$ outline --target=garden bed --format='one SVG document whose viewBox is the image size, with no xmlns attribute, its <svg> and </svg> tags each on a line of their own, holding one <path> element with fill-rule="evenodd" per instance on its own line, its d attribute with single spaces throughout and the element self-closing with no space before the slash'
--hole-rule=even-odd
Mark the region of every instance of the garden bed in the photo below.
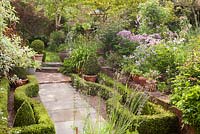
<svg viewBox="0 0 200 134">
<path fill-rule="evenodd" d="M 34 117 L 36 123 L 35 124 L 23 126 L 23 124 L 19 127 L 8 128 L 7 126 L 8 124 L 7 117 L 8 113 L 7 108 L 8 94 L 9 90 L 8 81 L 3 79 L 2 81 L 3 85 L 1 84 L 4 87 L 0 89 L 4 92 L 3 98 L 2 98 L 1 105 L 0 104 L 2 110 L 3 116 L 0 121 L 0 131 L 1 134 L 8 133 L 8 132 L 12 134 L 18 133 L 19 134 L 55 134 L 55 130 L 54 125 L 49 116 L 43 105 L 39 102 L 31 98 L 38 95 L 39 88 L 38 83 L 35 77 L 33 76 L 28 76 L 29 82 L 29 83 L 23 86 L 16 88 L 14 98 L 15 104 L 14 102 L 15 111 L 19 112 L 18 111 L 18 110 L 24 102 L 27 102 L 31 107 L 33 111 Z M 27 112 L 26 109 L 23 109 L 25 114 Z M 25 120 L 21 120 L 20 122 L 25 122 Z M 26 114 L 22 115 L 22 116 L 26 117 Z"/>
<path fill-rule="evenodd" d="M 168 134 L 168 133 L 173 134 L 177 134 L 178 132 L 178 120 L 176 116 L 172 113 L 168 111 L 166 111 L 161 107 L 156 105 L 149 102 L 146 103 L 144 110 L 141 115 L 138 115 L 138 116 L 134 114 L 125 106 L 124 102 L 129 96 L 133 91 L 132 91 L 122 84 L 117 82 L 105 81 L 103 82 L 108 82 L 105 85 L 97 83 L 94 83 L 88 82 L 84 80 L 77 75 L 73 74 L 72 76 L 72 80 L 73 86 L 74 86 L 80 91 L 83 93 L 95 96 L 96 95 L 98 95 L 106 100 L 107 109 L 108 113 L 112 109 L 116 110 L 120 118 L 126 117 L 130 117 L 129 123 L 130 121 L 131 123 L 128 128 L 130 132 L 134 131 L 136 126 L 139 125 L 137 128 L 140 134 L 153 134 L 157 133 Z M 116 88 L 113 87 L 113 83 L 115 86 Z M 100 79 L 102 78 L 101 76 Z"/>
</svg>

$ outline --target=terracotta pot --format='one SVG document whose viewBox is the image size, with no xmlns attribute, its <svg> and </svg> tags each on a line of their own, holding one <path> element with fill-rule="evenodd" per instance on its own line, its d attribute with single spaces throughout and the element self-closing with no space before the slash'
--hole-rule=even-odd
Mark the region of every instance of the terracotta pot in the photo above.
<svg viewBox="0 0 200 134">
<path fill-rule="evenodd" d="M 145 86 L 147 83 L 147 78 L 141 76 L 140 78 L 139 76 L 139 83 L 141 86 Z"/>
<path fill-rule="evenodd" d="M 42 62 L 43 56 L 43 54 L 36 54 L 35 56 L 35 60 L 40 61 L 38 62 Z"/>
<path fill-rule="evenodd" d="M 16 87 L 18 87 L 26 84 L 27 82 L 28 84 L 28 79 L 23 79 L 25 80 L 20 79 L 15 82 L 16 83 Z"/>
<path fill-rule="evenodd" d="M 95 82 L 96 82 L 97 78 L 97 75 L 83 75 L 83 77 L 86 81 Z"/>
<path fill-rule="evenodd" d="M 59 52 L 59 56 L 61 61 L 63 62 L 64 60 L 65 59 L 69 57 L 69 52 Z"/>
<path fill-rule="evenodd" d="M 131 76 L 133 81 L 137 84 L 142 85 L 140 86 L 145 86 L 147 83 L 147 78 L 137 75 L 133 75 Z"/>
<path fill-rule="evenodd" d="M 141 76 L 137 75 L 131 75 L 132 80 L 137 84 L 139 84 L 139 77 Z"/>
</svg>

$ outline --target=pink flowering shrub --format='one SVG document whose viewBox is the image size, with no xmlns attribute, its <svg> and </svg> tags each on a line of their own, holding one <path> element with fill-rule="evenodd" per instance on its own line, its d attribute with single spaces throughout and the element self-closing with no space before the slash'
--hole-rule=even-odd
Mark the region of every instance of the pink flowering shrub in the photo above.
<svg viewBox="0 0 200 134">
<path fill-rule="evenodd" d="M 135 35 L 130 32 L 131 31 L 125 30 L 123 30 L 117 33 L 117 35 L 121 37 L 129 40 L 130 41 L 135 42 L 141 44 L 152 45 L 159 44 L 162 39 L 159 33 L 158 35 L 157 33 L 149 35 L 145 34 L 139 35 L 141 34 Z"/>
</svg>

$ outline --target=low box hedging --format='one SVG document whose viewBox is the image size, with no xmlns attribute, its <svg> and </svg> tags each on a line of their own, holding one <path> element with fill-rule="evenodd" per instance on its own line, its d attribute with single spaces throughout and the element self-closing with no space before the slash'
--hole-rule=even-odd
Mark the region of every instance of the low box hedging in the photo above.
<svg viewBox="0 0 200 134">
<path fill-rule="evenodd" d="M 118 96 L 120 99 L 121 97 L 118 92 L 115 91 L 111 88 L 107 87 L 107 86 L 96 83 L 86 81 L 80 77 L 76 74 L 72 74 L 71 76 L 72 80 L 72 85 L 78 90 L 85 94 L 91 95 L 95 96 L 93 95 L 98 95 L 102 98 L 106 100 L 112 97 L 113 96 Z"/>
<path fill-rule="evenodd" d="M 8 109 L 7 105 L 8 99 L 9 86 L 9 82 L 6 78 L 2 78 L 1 80 L 0 78 L 0 134 L 5 134 L 9 133 L 7 131 L 8 120 L 7 117 L 8 119 L 8 114 L 7 107 Z"/>
<path fill-rule="evenodd" d="M 14 98 L 15 96 L 15 109 L 17 110 L 22 104 L 25 101 L 29 102 L 34 112 L 35 118 L 37 124 L 30 125 L 28 126 L 18 127 L 12 128 L 10 132 L 13 134 L 17 133 L 20 134 L 55 134 L 55 130 L 54 125 L 49 116 L 46 110 L 43 105 L 39 102 L 30 98 L 38 95 L 39 88 L 38 83 L 35 77 L 33 76 L 28 76 L 29 82 L 29 83 L 23 86 L 16 88 Z"/>
<path fill-rule="evenodd" d="M 129 128 L 130 132 L 131 131 L 135 130 L 135 124 L 139 123 L 138 130 L 140 134 L 177 134 L 178 132 L 178 118 L 172 113 L 168 111 L 166 111 L 161 107 L 152 103 L 148 102 L 147 103 L 144 108 L 144 112 L 140 115 L 135 115 L 129 111 L 129 109 L 123 105 L 122 106 L 121 98 L 114 95 L 110 95 L 106 96 L 107 92 L 104 92 L 105 94 L 100 93 L 100 95 L 101 97 L 105 99 L 106 98 L 108 114 L 110 110 L 111 109 L 115 109 L 119 115 L 120 116 L 122 116 L 129 117 L 132 123 L 132 124 Z M 82 91 L 83 91 L 88 94 L 93 93 L 95 93 L 91 95 L 95 95 L 99 94 L 98 92 L 101 92 L 102 90 L 107 91 L 111 94 L 114 93 L 119 95 L 117 96 L 123 95 L 126 99 L 131 93 L 131 89 L 128 88 L 122 84 L 118 82 L 114 82 L 112 79 L 105 75 L 101 74 L 100 75 L 99 79 L 104 85 L 100 85 L 102 84 L 88 82 L 78 76 L 79 75 L 74 74 L 72 76 L 72 82 L 75 87 Z M 116 93 L 116 87 L 118 92 L 120 93 Z M 105 95 L 106 97 L 103 96 Z"/>
<path fill-rule="evenodd" d="M 127 117 L 131 120 L 132 124 L 129 128 L 130 132 L 134 131 L 137 124 L 137 129 L 139 133 L 140 134 L 177 134 L 178 132 L 178 120 L 176 116 L 172 113 L 168 111 L 165 111 L 162 107 L 149 102 L 146 104 L 152 106 L 153 108 L 154 114 L 149 114 L 135 115 L 128 110 L 129 109 L 122 105 L 121 104 L 121 103 L 115 99 L 112 98 L 107 101 L 107 108 L 108 114 L 111 109 L 116 111 L 118 116 L 123 116 L 127 118 Z"/>
<path fill-rule="evenodd" d="M 32 108 L 30 104 L 29 103 L 29 102 L 24 101 L 24 102 L 21 106 L 17 111 L 14 121 L 14 127 L 19 127 L 28 126 L 34 124 L 36 124 L 35 119 L 34 113 Z"/>
<path fill-rule="evenodd" d="M 110 77 L 102 73 L 100 73 L 98 79 L 100 83 L 109 87 L 116 89 L 119 93 L 120 94 L 121 94 L 124 101 L 128 98 L 126 97 L 129 96 L 133 91 L 133 89 L 131 89 L 119 82 L 115 81 Z"/>
</svg>

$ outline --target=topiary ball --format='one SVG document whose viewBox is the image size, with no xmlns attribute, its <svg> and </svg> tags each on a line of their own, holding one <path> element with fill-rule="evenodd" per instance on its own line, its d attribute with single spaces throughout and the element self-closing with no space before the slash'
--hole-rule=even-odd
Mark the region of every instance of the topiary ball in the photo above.
<svg viewBox="0 0 200 134">
<path fill-rule="evenodd" d="M 30 104 L 26 101 L 23 102 L 23 103 L 17 111 L 14 122 L 14 127 L 18 127 L 27 126 L 32 124 L 36 124 L 36 123 L 33 110 Z"/>
<path fill-rule="evenodd" d="M 31 48 L 36 52 L 40 54 L 42 54 L 44 49 L 44 42 L 42 40 L 36 39 L 38 40 L 34 40 L 30 45 Z"/>
</svg>

